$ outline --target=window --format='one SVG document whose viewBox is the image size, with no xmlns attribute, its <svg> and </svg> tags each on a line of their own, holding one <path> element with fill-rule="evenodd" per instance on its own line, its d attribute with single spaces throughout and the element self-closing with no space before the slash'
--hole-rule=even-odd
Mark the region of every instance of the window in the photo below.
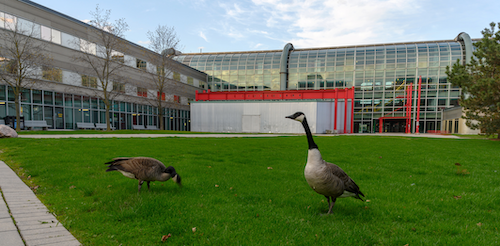
<svg viewBox="0 0 500 246">
<path fill-rule="evenodd" d="M 46 80 L 54 81 L 58 82 L 62 82 L 62 70 L 57 68 L 43 67 L 42 68 L 42 78 Z"/>
<path fill-rule="evenodd" d="M 17 18 L 14 16 L 7 14 L 5 14 L 4 22 L 5 24 L 5 28 L 11 30 L 15 30 L 17 21 Z"/>
<path fill-rule="evenodd" d="M 41 26 L 41 37 L 42 39 L 47 41 L 51 41 L 52 37 L 51 32 L 51 28 L 45 26 Z"/>
<path fill-rule="evenodd" d="M 0 12 L 0 28 L 5 28 L 5 16 L 3 12 Z"/>
<path fill-rule="evenodd" d="M 52 35 L 51 40 L 52 42 L 57 44 L 61 44 L 61 32 L 57 30 L 52 29 L 51 32 L 51 37 Z"/>
<path fill-rule="evenodd" d="M 189 77 L 187 77 L 187 84 L 189 85 L 193 85 L 193 78 Z"/>
<path fill-rule="evenodd" d="M 12 74 L 15 74 L 17 69 L 17 64 L 15 64 L 15 61 L 7 58 L 1 57 L 0 58 L 0 68 L 5 71 Z"/>
<path fill-rule="evenodd" d="M 182 80 L 180 78 L 180 73 L 176 72 L 173 72 L 173 79 L 177 81 L 178 81 Z"/>
<path fill-rule="evenodd" d="M 137 96 L 146 97 L 147 97 L 147 89 L 139 87 L 137 87 Z"/>
<path fill-rule="evenodd" d="M 83 75 L 81 76 L 82 80 L 82 86 L 94 88 L 97 88 L 97 78 L 85 75 Z"/>
<path fill-rule="evenodd" d="M 125 62 L 124 59 L 124 54 L 120 52 L 116 51 L 112 51 L 112 59 L 117 62 L 123 63 Z"/>
<path fill-rule="evenodd" d="M 165 93 L 162 93 L 161 96 L 161 100 L 165 101 Z M 160 93 L 158 91 L 157 93 L 157 97 L 160 97 Z"/>
<path fill-rule="evenodd" d="M 165 68 L 160 66 L 157 66 L 157 75 L 160 76 L 164 76 L 166 75 L 165 70 Z"/>
<path fill-rule="evenodd" d="M 125 93 L 125 85 L 122 83 L 117 82 L 113 82 L 113 91 L 121 93 Z"/>
<path fill-rule="evenodd" d="M 143 70 L 146 70 L 147 63 L 145 63 L 147 62 L 139 59 L 136 59 L 136 67 Z"/>
<path fill-rule="evenodd" d="M 96 50 L 97 48 L 95 43 L 90 42 L 83 39 L 80 39 L 80 49 L 83 53 L 84 52 L 91 54 L 96 55 Z"/>
<path fill-rule="evenodd" d="M 40 29 L 41 31 L 40 25 L 24 19 L 20 18 L 18 18 L 17 23 L 17 32 L 24 35 L 30 36 L 36 38 L 40 38 Z"/>
<path fill-rule="evenodd" d="M 65 33 L 61 33 L 61 44 L 66 47 L 69 48 L 77 50 L 80 50 L 80 39 L 72 35 Z"/>
</svg>

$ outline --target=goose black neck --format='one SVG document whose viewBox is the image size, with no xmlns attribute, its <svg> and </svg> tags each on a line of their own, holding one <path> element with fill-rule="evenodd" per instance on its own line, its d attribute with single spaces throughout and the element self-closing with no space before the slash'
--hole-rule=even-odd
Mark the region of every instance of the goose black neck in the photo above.
<svg viewBox="0 0 500 246">
<path fill-rule="evenodd" d="M 305 117 L 302 122 L 302 124 L 305 130 L 308 142 L 309 148 L 310 149 L 318 149 L 318 147 L 315 143 L 306 119 Z"/>
</svg>

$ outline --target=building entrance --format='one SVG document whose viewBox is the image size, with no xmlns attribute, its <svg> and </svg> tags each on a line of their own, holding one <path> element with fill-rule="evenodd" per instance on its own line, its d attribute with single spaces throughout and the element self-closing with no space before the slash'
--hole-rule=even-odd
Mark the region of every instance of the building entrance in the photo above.
<svg viewBox="0 0 500 246">
<path fill-rule="evenodd" d="M 406 119 L 384 119 L 383 124 L 383 132 L 400 132 L 404 133 L 406 128 L 405 123 L 406 125 Z M 374 119 L 374 123 L 375 123 L 377 128 L 375 129 L 378 129 L 379 121 L 378 119 Z"/>
</svg>

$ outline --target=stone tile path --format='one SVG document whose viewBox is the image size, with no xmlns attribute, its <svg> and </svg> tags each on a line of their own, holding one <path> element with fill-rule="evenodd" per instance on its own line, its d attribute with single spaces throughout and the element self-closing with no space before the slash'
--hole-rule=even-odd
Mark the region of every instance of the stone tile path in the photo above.
<svg viewBox="0 0 500 246">
<path fill-rule="evenodd" d="M 0 187 L 2 195 L 0 198 L 0 246 L 32 246 L 36 245 L 59 246 L 68 246 L 81 245 L 65 227 L 61 224 L 57 220 L 39 200 L 30 188 L 17 176 L 15 172 L 2 161 L 0 161 Z"/>
</svg>

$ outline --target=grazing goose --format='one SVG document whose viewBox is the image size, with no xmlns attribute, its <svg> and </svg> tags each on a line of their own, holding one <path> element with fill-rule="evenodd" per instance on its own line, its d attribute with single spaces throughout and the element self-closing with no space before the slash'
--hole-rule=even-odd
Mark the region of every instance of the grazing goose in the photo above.
<svg viewBox="0 0 500 246">
<path fill-rule="evenodd" d="M 363 201 L 359 195 L 365 196 L 364 195 L 356 184 L 341 168 L 334 164 L 326 162 L 322 157 L 317 145 L 316 145 L 314 141 L 304 113 L 300 112 L 296 112 L 295 114 L 285 117 L 287 118 L 301 122 L 305 130 L 309 146 L 307 162 L 305 167 L 304 174 L 307 182 L 314 191 L 326 197 L 329 205 L 329 209 L 328 214 L 330 214 L 337 198 L 352 197 Z"/>
<path fill-rule="evenodd" d="M 105 171 L 107 172 L 116 170 L 122 173 L 126 177 L 139 180 L 138 189 L 139 193 L 144 180 L 147 182 L 148 190 L 150 189 L 150 181 L 165 181 L 171 178 L 179 185 L 181 185 L 181 177 L 176 173 L 175 169 L 171 166 L 167 167 L 161 162 L 153 158 L 143 157 L 125 158 L 121 157 L 119 158 L 115 158 L 111 161 L 104 164 L 109 164 L 109 168 Z"/>
</svg>

